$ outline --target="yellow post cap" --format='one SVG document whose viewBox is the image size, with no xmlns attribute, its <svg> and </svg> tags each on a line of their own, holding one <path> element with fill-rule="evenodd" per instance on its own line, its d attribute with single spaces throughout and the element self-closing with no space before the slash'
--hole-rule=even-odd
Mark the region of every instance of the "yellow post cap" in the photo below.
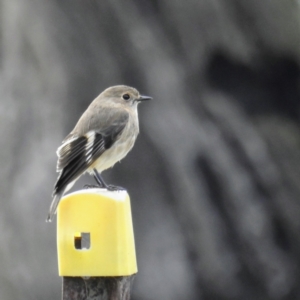
<svg viewBox="0 0 300 300">
<path fill-rule="evenodd" d="M 57 214 L 57 240 L 58 258 L 59 276 L 127 276 L 137 273 L 137 268 L 130 202 L 130 199 L 126 191 L 118 191 L 112 192 L 105 189 L 88 189 L 75 192 L 65 196 L 61 201 L 58 207 Z"/>
</svg>

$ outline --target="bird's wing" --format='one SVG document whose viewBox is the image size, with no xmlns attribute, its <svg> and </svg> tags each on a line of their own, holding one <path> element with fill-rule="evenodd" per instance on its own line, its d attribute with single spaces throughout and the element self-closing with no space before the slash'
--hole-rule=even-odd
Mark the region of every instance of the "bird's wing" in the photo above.
<svg viewBox="0 0 300 300">
<path fill-rule="evenodd" d="M 110 148 L 118 139 L 126 125 L 128 120 L 128 113 L 123 113 L 121 119 L 119 115 L 118 120 L 113 120 L 104 127 L 96 129 L 97 128 L 91 128 L 85 135 L 79 135 L 75 133 L 69 134 L 57 151 L 58 159 L 57 166 L 57 170 L 60 174 L 54 188 L 54 194 L 55 194 L 86 171 L 101 155 L 105 150 Z"/>
</svg>

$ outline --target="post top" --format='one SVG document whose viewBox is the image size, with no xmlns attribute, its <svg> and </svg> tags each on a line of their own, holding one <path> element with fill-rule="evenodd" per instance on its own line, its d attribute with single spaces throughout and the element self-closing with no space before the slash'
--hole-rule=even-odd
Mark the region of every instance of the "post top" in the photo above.
<svg viewBox="0 0 300 300">
<path fill-rule="evenodd" d="M 75 195 L 82 195 L 82 194 L 86 195 L 93 194 L 106 196 L 111 198 L 117 201 L 119 200 L 122 201 L 128 194 L 126 190 L 110 191 L 104 188 L 91 188 L 89 189 L 84 189 L 73 192 L 69 194 L 66 194 L 61 200 L 66 199 L 71 196 L 72 197 Z"/>
<path fill-rule="evenodd" d="M 132 222 L 130 203 L 130 199 L 126 191 L 108 191 L 105 189 L 85 189 L 66 195 L 61 201 L 58 207 L 57 216 L 57 240 L 59 271 L 59 276 L 124 276 L 131 275 L 137 272 L 134 240 Z M 89 245 L 82 247 L 82 242 L 89 236 Z"/>
</svg>

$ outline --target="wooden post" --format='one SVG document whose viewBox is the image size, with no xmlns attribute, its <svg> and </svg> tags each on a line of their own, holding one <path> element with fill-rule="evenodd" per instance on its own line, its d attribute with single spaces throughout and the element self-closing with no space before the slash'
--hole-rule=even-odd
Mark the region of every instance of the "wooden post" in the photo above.
<svg viewBox="0 0 300 300">
<path fill-rule="evenodd" d="M 101 189 L 91 189 L 76 192 L 66 196 L 61 200 L 57 213 L 57 236 L 58 258 L 59 275 L 63 277 L 62 300 L 130 300 L 130 287 L 137 270 L 133 230 L 129 197 L 126 191 L 118 192 L 111 192 Z"/>
<path fill-rule="evenodd" d="M 108 277 L 92 277 L 88 278 L 76 277 L 63 277 L 63 292 L 62 300 L 130 300 L 130 290 L 134 275 L 130 276 Z"/>
</svg>

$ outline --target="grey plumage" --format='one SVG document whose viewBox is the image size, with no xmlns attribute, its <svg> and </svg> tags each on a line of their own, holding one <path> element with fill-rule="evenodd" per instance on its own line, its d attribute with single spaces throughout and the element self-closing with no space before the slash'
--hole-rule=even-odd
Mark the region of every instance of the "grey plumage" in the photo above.
<svg viewBox="0 0 300 300">
<path fill-rule="evenodd" d="M 132 148 L 139 132 L 137 108 L 138 103 L 144 100 L 150 100 L 151 98 L 147 96 L 141 96 L 136 89 L 126 86 L 115 86 L 107 89 L 98 96 L 90 105 L 81 117 L 75 127 L 67 137 L 63 140 L 62 144 L 57 151 L 58 158 L 57 165 L 57 171 L 59 175 L 53 191 L 53 200 L 51 204 L 48 216 L 46 221 L 51 221 L 55 213 L 60 200 L 64 193 L 68 191 L 79 177 L 86 172 L 92 173 L 96 172 L 98 176 L 102 171 L 113 166 L 118 161 L 125 157 Z"/>
</svg>

